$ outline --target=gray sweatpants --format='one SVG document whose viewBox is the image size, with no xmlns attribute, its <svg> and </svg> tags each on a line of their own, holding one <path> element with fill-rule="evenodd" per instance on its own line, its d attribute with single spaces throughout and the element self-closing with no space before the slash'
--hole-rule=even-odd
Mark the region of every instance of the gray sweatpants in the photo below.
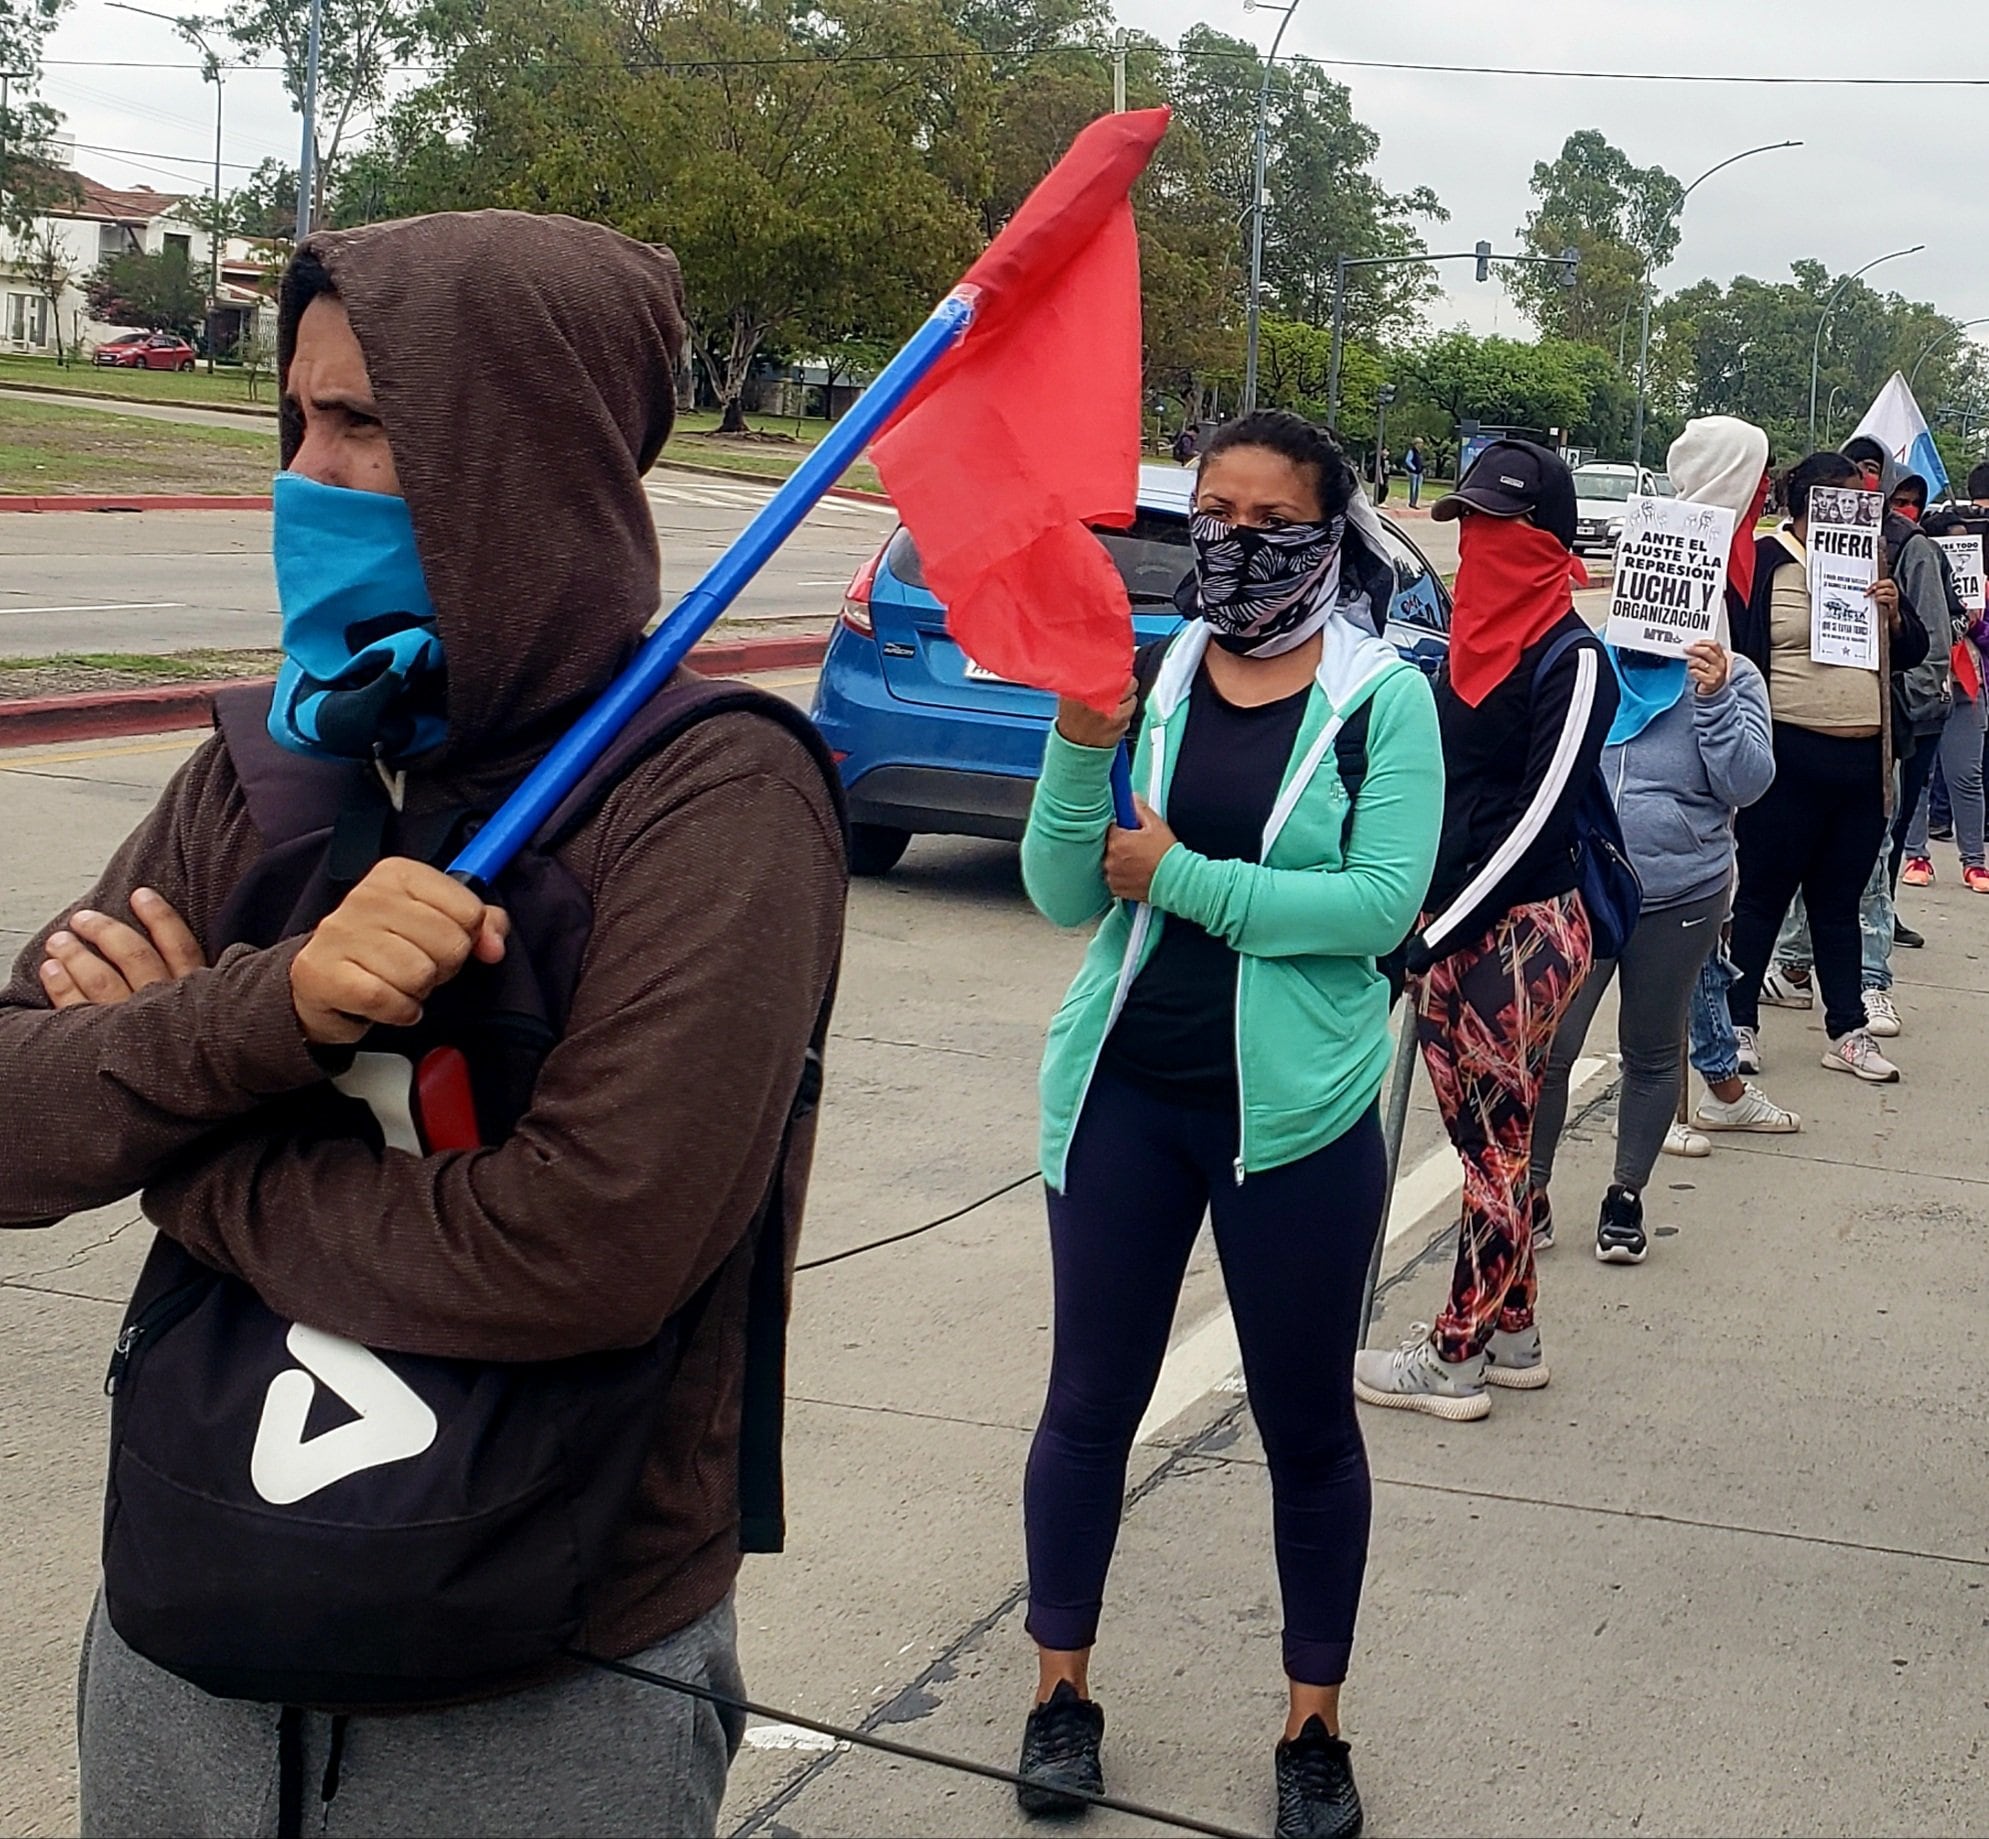
<svg viewBox="0 0 1989 1839">
<path fill-rule="evenodd" d="M 515 1695 L 435 1712 L 345 1718 L 337 1747 L 330 1715 L 310 1711 L 302 1716 L 302 1833 L 317 1835 L 710 1835 L 715 1832 L 730 1759 L 742 1736 L 743 1721 L 681 1694 L 591 1669 Z M 100 1600 L 86 1632 L 79 1689 L 81 1832 L 89 1839 L 166 1834 L 216 1839 L 265 1839 L 279 1832 L 279 1707 L 212 1697 L 134 1653 L 111 1629 Z M 743 1692 L 730 1597 L 704 1617 L 632 1659 L 633 1664 L 739 1696 Z"/>
<path fill-rule="evenodd" d="M 1618 960 L 1598 960 L 1557 1028 L 1534 1121 L 1530 1178 L 1533 1189 L 1546 1191 L 1567 1112 L 1570 1074 L 1611 977 L 1620 970 L 1619 1032 L 1622 1066 L 1614 1181 L 1641 1193 L 1652 1175 L 1677 1106 L 1691 998 L 1705 960 L 1717 944 L 1729 897 L 1724 890 L 1699 901 L 1643 913 Z"/>
</svg>

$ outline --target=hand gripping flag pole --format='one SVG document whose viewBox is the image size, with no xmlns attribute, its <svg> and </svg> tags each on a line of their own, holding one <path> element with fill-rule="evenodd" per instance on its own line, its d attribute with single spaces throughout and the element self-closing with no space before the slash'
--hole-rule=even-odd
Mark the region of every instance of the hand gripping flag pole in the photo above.
<svg viewBox="0 0 1989 1839">
<path fill-rule="evenodd" d="M 471 885 L 488 888 L 627 723 L 670 678 L 699 641 L 907 398 L 966 333 L 975 318 L 974 290 L 964 286 L 946 298 L 804 462 L 648 638 L 614 682 L 534 768 L 455 858 L 448 872 Z"/>
</svg>

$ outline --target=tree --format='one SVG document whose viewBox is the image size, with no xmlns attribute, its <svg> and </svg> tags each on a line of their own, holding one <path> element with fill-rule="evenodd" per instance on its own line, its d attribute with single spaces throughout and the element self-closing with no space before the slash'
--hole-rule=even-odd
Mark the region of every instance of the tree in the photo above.
<svg viewBox="0 0 1989 1839">
<path fill-rule="evenodd" d="M 294 241 L 298 207 L 298 176 L 295 168 L 274 156 L 260 162 L 245 185 L 233 192 L 224 200 L 224 216 L 230 233 L 260 240 Z"/>
<path fill-rule="evenodd" d="M 1638 168 L 1598 130 L 1589 129 L 1569 135 L 1556 161 L 1535 163 L 1530 185 L 1539 202 L 1519 230 L 1523 245 L 1532 254 L 1557 257 L 1569 246 L 1580 251 L 1579 281 L 1575 288 L 1563 287 L 1559 270 L 1532 265 L 1508 267 L 1502 277 L 1511 293 L 1545 334 L 1576 339 L 1613 351 L 1632 351 L 1639 289 L 1646 266 L 1660 268 L 1676 249 L 1680 233 L 1676 217 L 1684 196 L 1680 182 L 1658 165 Z"/>
<path fill-rule="evenodd" d="M 204 318 L 207 300 L 204 276 L 196 275 L 186 254 L 174 248 L 153 255 L 132 251 L 107 259 L 85 283 L 85 295 L 90 315 L 103 323 L 174 332 L 190 339 Z"/>
<path fill-rule="evenodd" d="M 25 236 L 36 217 L 70 185 L 68 179 L 44 153 L 46 139 L 59 120 L 51 110 L 33 99 L 42 45 L 63 10 L 64 0 L 0 0 L 0 72 L 7 72 L 5 108 L 0 108 L 0 225 Z"/>
<path fill-rule="evenodd" d="M 1331 320 L 1334 273 L 1338 257 L 1410 256 L 1425 250 L 1416 220 L 1444 221 L 1447 214 L 1427 187 L 1403 195 L 1386 192 L 1368 169 L 1379 152 L 1379 136 L 1352 115 L 1350 92 L 1312 66 L 1281 63 L 1272 72 L 1268 111 L 1264 280 L 1270 307 L 1282 316 L 1319 326 Z M 1258 95 L 1265 67 L 1255 47 L 1199 24 L 1184 35 L 1176 54 L 1170 89 L 1178 120 L 1202 142 L 1213 192 L 1226 203 L 1240 253 L 1247 247 Z M 1420 266 L 1356 272 L 1349 282 L 1347 325 L 1356 336 L 1370 340 L 1415 329 L 1423 305 L 1438 291 L 1430 271 Z"/>
<path fill-rule="evenodd" d="M 15 265 L 17 271 L 47 305 L 55 328 L 58 363 L 64 366 L 68 364 L 68 353 L 62 329 L 62 300 L 73 280 L 73 273 L 63 241 L 53 224 L 44 222 L 20 240 Z"/>
<path fill-rule="evenodd" d="M 576 213 L 674 248 L 691 278 L 692 347 L 732 432 L 743 429 L 747 385 L 760 354 L 772 345 L 811 352 L 844 335 L 900 340 L 967 264 L 978 241 L 969 207 L 939 172 L 986 84 L 977 59 L 935 0 L 830 0 L 801 17 L 776 0 L 664 10 L 629 0 L 488 0 L 428 108 L 427 170 L 438 202 L 484 202 Z"/>
<path fill-rule="evenodd" d="M 431 10 L 425 0 L 322 0 L 312 219 L 320 221 L 348 142 L 387 101 L 390 72 L 397 63 L 405 63 L 430 42 Z M 286 89 L 301 111 L 306 83 L 308 8 L 298 0 L 250 0 L 225 27 L 236 45 L 250 56 L 276 55 L 281 61 Z"/>
</svg>

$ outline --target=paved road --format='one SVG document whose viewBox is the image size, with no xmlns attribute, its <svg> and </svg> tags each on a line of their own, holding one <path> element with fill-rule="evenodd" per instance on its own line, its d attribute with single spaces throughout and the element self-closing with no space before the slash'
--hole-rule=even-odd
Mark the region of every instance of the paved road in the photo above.
<svg viewBox="0 0 1989 1839">
<path fill-rule="evenodd" d="M 266 512 L 16 514 L 0 518 L 0 658 L 82 651 L 162 652 L 207 647 L 273 647 L 279 634 Z M 837 499 L 821 504 L 737 604 L 733 618 L 763 624 L 792 621 L 820 628 L 833 618 L 852 574 L 894 525 L 888 507 Z M 647 484 L 664 552 L 662 587 L 667 599 L 685 591 L 771 494 L 767 487 L 659 468 Z"/>
<path fill-rule="evenodd" d="M 1989 1014 L 1988 908 L 1944 883 L 1910 904 L 1930 947 L 1899 962 L 1907 1085 L 1882 1092 L 1822 1073 L 1808 1017 L 1770 1015 L 1768 1086 L 1812 1118 L 1805 1136 L 1724 1146 L 1709 1163 L 1665 1164 L 1651 1197 L 1656 1252 L 1642 1270 L 1600 1267 L 1584 1254 L 1581 1218 L 1609 1171 L 1607 1115 L 1581 1123 L 1562 1161 L 1564 1244 L 1544 1266 L 1543 1312 L 1556 1381 L 1543 1396 L 1504 1395 L 1481 1426 L 1370 1417 L 1377 1490 L 1371 1576 L 1348 1712 L 1374 1833 L 1982 1832 L 1989 1829 L 1989 1466 L 1982 1461 L 1985 1178 L 1979 1144 L 1979 1045 Z M 1049 1304 L 1038 1197 L 1029 1185 L 930 1234 L 800 1278 L 790 1379 L 791 1551 L 748 1564 L 740 1610 L 751 1686 L 773 1703 L 996 1762 L 1011 1761 L 1031 1672 L 1020 1626 L 1017 1485 L 1045 1369 Z M 1040 1035 L 1081 949 L 1027 909 L 1007 847 L 926 840 L 892 878 L 856 889 L 806 1253 L 814 1258 L 920 1225 L 1030 1172 Z M 1109 1710 L 1108 1765 L 1121 1792 L 1261 1832 L 1268 1828 L 1278 1624 L 1261 1453 L 1237 1390 L 1212 1255 L 1196 1254 L 1157 1405 L 1140 1443 L 1096 1681 Z M 101 1482 L 104 1358 L 146 1234 L 129 1202 L 0 1244 L 0 1656 L 0 1832 L 70 1832 L 74 1644 L 93 1586 Z M 0 949 L 72 898 L 192 743 L 175 737 L 0 755 Z M 737 1767 L 725 1830 L 760 1835 L 1021 1833 L 1000 1789 L 863 1754 L 794 1750 L 792 1732 L 757 1729 Z M 1428 1315 L 1440 1293 L 1455 1184 L 1419 1086 L 1377 1341 Z M 1084 1830 L 1103 1837 L 1158 1829 L 1094 1815 Z"/>
</svg>

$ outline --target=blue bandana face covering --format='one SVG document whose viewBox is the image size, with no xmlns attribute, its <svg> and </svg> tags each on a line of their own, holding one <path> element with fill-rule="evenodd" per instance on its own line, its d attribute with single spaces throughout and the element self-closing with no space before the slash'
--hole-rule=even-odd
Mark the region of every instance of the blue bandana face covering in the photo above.
<svg viewBox="0 0 1989 1839">
<path fill-rule="evenodd" d="M 293 751 L 318 757 L 402 761 L 432 749 L 445 738 L 443 648 L 416 548 L 411 513 L 401 498 L 321 484 L 296 474 L 282 473 L 274 481 L 273 555 L 285 652 L 267 725 L 274 740 Z"/>
</svg>

